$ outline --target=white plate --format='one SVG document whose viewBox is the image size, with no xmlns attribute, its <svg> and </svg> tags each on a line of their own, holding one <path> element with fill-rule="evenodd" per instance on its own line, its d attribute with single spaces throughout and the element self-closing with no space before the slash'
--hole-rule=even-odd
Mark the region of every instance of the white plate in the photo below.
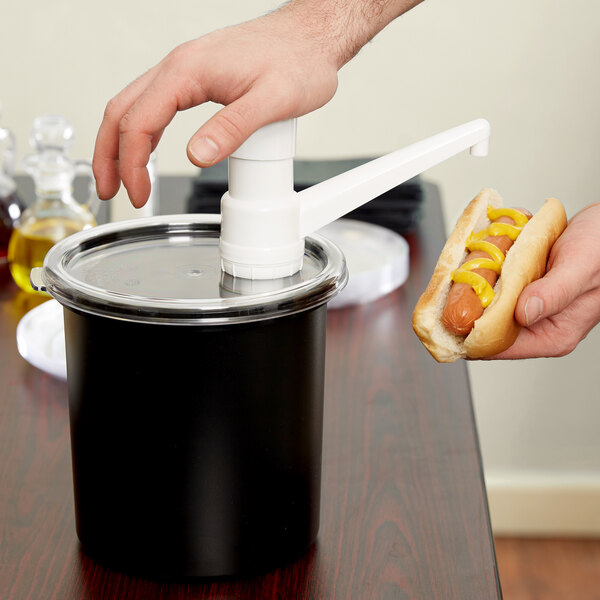
<svg viewBox="0 0 600 600">
<path fill-rule="evenodd" d="M 66 358 L 64 334 L 63 313 L 62 306 L 55 300 L 49 300 L 31 310 L 23 316 L 18 325 L 16 334 L 18 350 L 22 357 L 32 365 L 44 371 L 57 378 L 66 380 Z"/>
<path fill-rule="evenodd" d="M 319 230 L 318 233 L 329 239 L 339 246 L 346 259 L 349 277 L 346 287 L 328 303 L 328 308 L 338 308 L 349 305 L 369 303 L 395 290 L 405 282 L 409 274 L 409 245 L 402 236 L 393 231 L 378 225 L 346 218 L 341 218 Z"/>
</svg>

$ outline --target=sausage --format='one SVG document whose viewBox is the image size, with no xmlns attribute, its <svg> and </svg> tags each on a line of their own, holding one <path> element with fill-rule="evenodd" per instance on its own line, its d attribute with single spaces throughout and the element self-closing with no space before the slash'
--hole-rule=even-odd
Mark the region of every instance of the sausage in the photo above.
<svg viewBox="0 0 600 600">
<path fill-rule="evenodd" d="M 441 319 L 443 326 L 451 333 L 462 336 L 468 335 L 473 327 L 475 321 L 482 316 L 484 308 L 479 297 L 470 284 L 454 282 L 451 287 Z M 484 240 L 495 245 L 505 255 L 514 242 L 508 235 L 501 236 L 488 236 Z M 490 269 L 481 268 L 472 270 L 486 279 L 493 288 L 498 278 L 497 273 Z M 477 258 L 491 258 L 486 251 L 476 250 L 469 253 L 464 262 Z M 507 216 L 502 216 L 494 222 L 514 225 L 515 221 Z M 517 210 L 525 215 L 530 219 L 533 215 L 525 209 L 518 208 Z"/>
</svg>

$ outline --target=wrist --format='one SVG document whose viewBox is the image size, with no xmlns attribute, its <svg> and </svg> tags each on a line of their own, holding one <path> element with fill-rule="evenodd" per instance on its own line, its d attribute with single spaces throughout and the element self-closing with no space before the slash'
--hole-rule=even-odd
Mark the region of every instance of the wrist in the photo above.
<svg viewBox="0 0 600 600">
<path fill-rule="evenodd" d="M 296 31 L 316 44 L 318 48 L 338 70 L 355 56 L 359 50 L 393 20 L 423 0 L 292 0 L 278 11 L 290 18 Z"/>
</svg>

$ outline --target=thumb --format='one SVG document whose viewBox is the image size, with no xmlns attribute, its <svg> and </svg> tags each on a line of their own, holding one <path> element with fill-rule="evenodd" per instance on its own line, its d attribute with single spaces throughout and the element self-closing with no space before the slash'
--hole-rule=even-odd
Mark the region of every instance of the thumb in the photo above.
<svg viewBox="0 0 600 600">
<path fill-rule="evenodd" d="M 208 167 L 226 158 L 233 152 L 255 132 L 266 124 L 290 117 L 279 110 L 274 110 L 272 102 L 265 101 L 259 93 L 249 92 L 223 108 L 204 124 L 193 136 L 188 144 L 187 153 L 189 160 L 198 167 Z"/>
<path fill-rule="evenodd" d="M 548 271 L 544 277 L 529 284 L 523 291 L 519 297 L 515 311 L 515 317 L 519 324 L 528 327 L 541 320 L 560 313 L 578 297 L 587 290 L 585 283 L 588 279 L 585 274 L 575 266 L 564 263 L 556 264 Z"/>
</svg>

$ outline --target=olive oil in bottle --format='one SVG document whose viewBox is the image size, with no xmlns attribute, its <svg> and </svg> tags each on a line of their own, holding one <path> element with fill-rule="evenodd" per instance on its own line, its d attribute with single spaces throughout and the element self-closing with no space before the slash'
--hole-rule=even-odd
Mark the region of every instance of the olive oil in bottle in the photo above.
<svg viewBox="0 0 600 600">
<path fill-rule="evenodd" d="M 83 161 L 73 161 L 66 156 L 66 151 L 71 144 L 73 135 L 72 128 L 67 120 L 62 117 L 49 116 L 36 119 L 32 128 L 31 141 L 37 152 L 25 158 L 25 168 L 34 179 L 36 196 L 35 203 L 23 212 L 10 237 L 7 257 L 12 277 L 20 288 L 29 293 L 37 294 L 30 285 L 30 273 L 32 268 L 42 266 L 46 253 L 54 244 L 72 234 L 96 225 L 95 217 L 86 206 L 79 204 L 72 195 L 73 182 L 76 172 L 86 168 L 91 175 L 91 166 Z"/>
<path fill-rule="evenodd" d="M 33 267 L 41 267 L 45 256 L 49 249 L 57 242 L 82 229 L 81 221 L 64 218 L 47 218 L 40 220 L 34 220 L 16 228 L 11 237 L 8 249 L 8 258 L 10 270 L 13 278 L 19 287 L 25 291 L 36 294 L 40 294 L 32 289 L 30 282 L 30 272 Z"/>
</svg>

